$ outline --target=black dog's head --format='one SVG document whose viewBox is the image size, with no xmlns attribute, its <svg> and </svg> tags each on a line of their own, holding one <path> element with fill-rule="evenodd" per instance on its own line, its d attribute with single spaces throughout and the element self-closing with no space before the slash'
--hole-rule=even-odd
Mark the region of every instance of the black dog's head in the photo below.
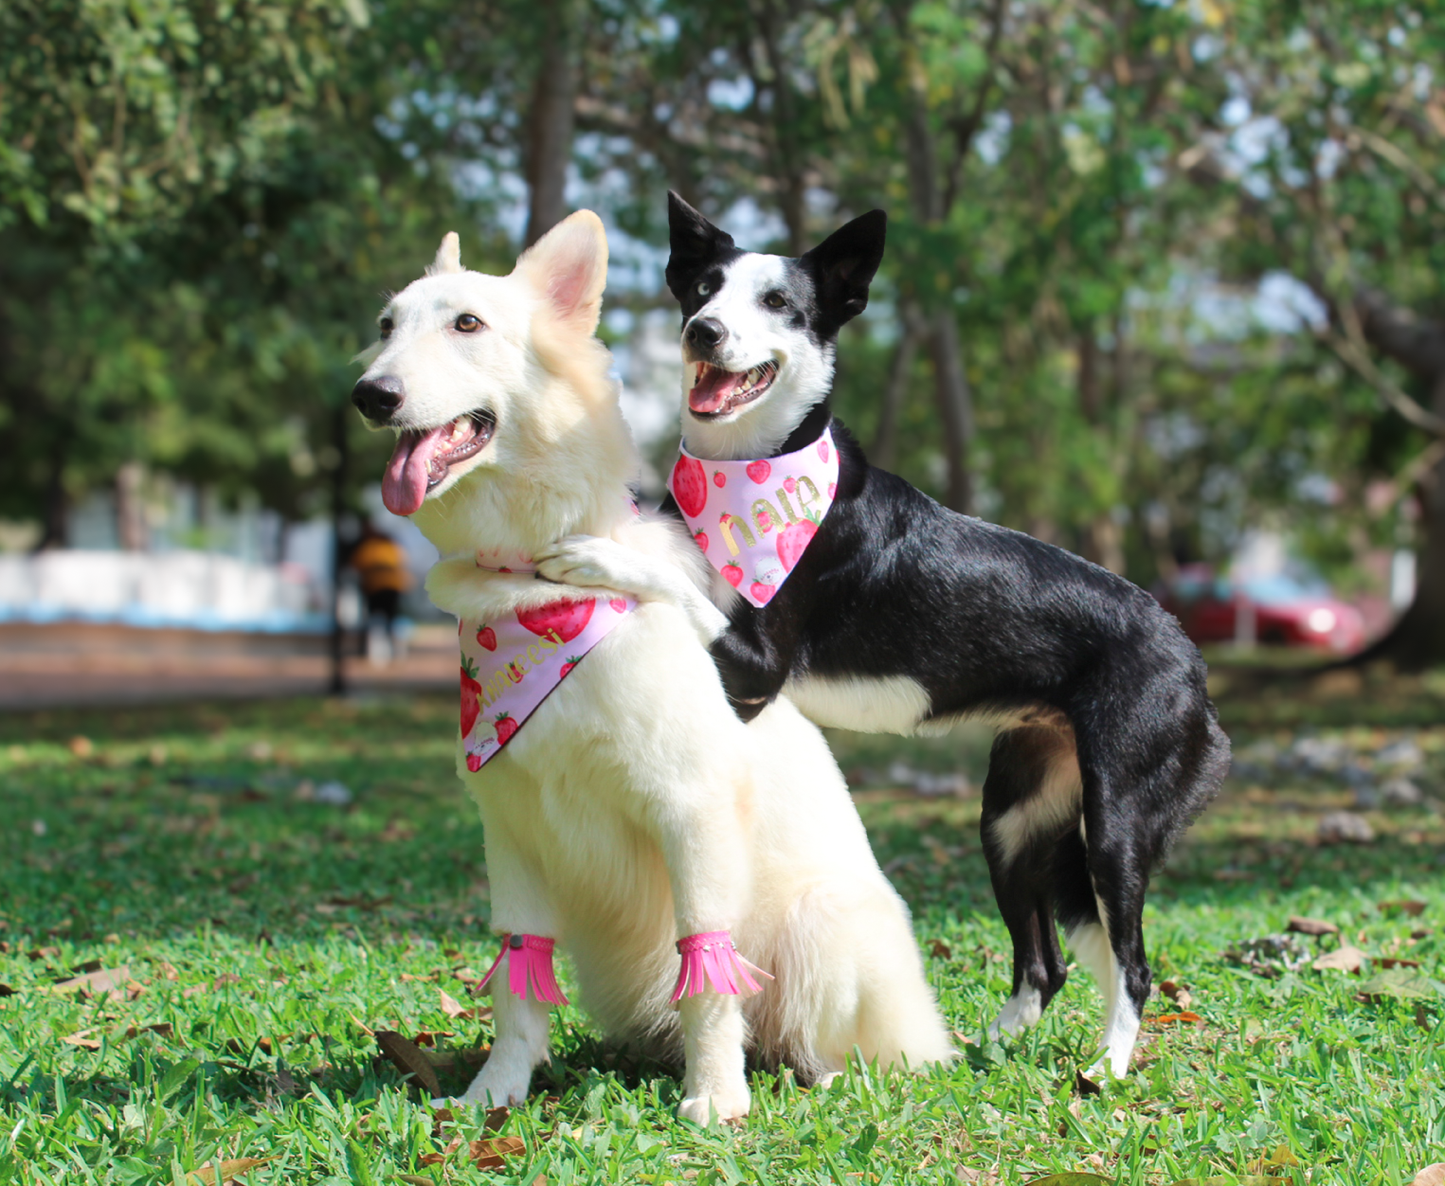
<svg viewBox="0 0 1445 1186">
<path fill-rule="evenodd" d="M 687 413 L 684 429 L 691 446 L 702 436 L 722 449 L 710 456 L 757 454 L 776 449 L 813 406 L 826 399 L 831 387 L 836 339 L 841 327 L 867 307 L 869 285 L 882 259 L 887 215 L 876 209 L 845 225 L 812 250 L 797 259 L 741 251 L 730 237 L 672 192 L 668 195 L 671 255 L 665 273 L 668 286 L 682 306 Z"/>
</svg>

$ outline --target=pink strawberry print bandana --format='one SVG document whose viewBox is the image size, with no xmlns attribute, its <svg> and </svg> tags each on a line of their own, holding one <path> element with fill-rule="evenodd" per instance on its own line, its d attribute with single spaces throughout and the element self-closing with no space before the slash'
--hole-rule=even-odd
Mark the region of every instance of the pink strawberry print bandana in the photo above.
<svg viewBox="0 0 1445 1186">
<path fill-rule="evenodd" d="M 691 531 L 710 562 L 753 606 L 767 605 L 794 567 L 836 499 L 839 459 L 829 428 L 818 440 L 793 453 L 762 460 L 717 461 L 696 458 L 683 447 L 667 483 Z"/>
<path fill-rule="evenodd" d="M 461 728 L 468 771 L 476 772 L 502 749 L 532 713 L 582 658 L 636 607 L 636 599 L 619 596 L 610 598 L 562 599 L 531 609 L 518 610 L 488 621 L 463 621 L 460 625 L 461 659 Z M 506 571 L 532 571 L 529 564 L 525 567 L 507 567 Z"/>
</svg>

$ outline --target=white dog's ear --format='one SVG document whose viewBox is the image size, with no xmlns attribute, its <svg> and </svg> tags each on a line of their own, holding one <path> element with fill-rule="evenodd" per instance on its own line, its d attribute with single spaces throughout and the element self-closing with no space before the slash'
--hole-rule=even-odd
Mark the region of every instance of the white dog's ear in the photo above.
<svg viewBox="0 0 1445 1186">
<path fill-rule="evenodd" d="M 434 276 L 449 273 L 457 273 L 463 271 L 460 259 L 460 246 L 458 234 L 454 231 L 446 233 L 440 244 L 433 262 L 426 270 L 426 276 Z"/>
<path fill-rule="evenodd" d="M 601 297 L 606 281 L 608 251 L 604 228 L 598 216 L 589 210 L 580 210 L 559 223 L 519 258 L 514 273 L 528 279 L 546 298 L 558 317 L 591 334 L 600 318 Z"/>
</svg>

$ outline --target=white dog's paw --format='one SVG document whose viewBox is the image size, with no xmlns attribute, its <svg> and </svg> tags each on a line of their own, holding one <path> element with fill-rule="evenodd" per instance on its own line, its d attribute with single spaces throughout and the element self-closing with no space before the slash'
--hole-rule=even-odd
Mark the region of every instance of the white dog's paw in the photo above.
<svg viewBox="0 0 1445 1186">
<path fill-rule="evenodd" d="M 557 541 L 540 550 L 534 557 L 538 573 L 546 579 L 557 583 L 588 587 L 600 587 L 636 595 L 652 591 L 652 582 L 647 579 L 647 569 L 638 553 L 610 539 L 585 535 L 572 535 Z"/>
<path fill-rule="evenodd" d="M 477 1076 L 464 1094 L 448 1102 L 452 1104 L 492 1107 L 506 1106 L 511 1107 L 524 1105 L 527 1099 L 530 1082 L 530 1074 L 523 1076 L 500 1074 L 488 1076 L 485 1068 Z"/>
<path fill-rule="evenodd" d="M 719 1123 L 742 1119 L 750 1112 L 751 1101 L 750 1094 L 745 1084 L 740 1084 L 713 1094 L 688 1097 L 683 1100 L 678 1110 L 678 1117 L 705 1127 L 715 1118 Z"/>
</svg>

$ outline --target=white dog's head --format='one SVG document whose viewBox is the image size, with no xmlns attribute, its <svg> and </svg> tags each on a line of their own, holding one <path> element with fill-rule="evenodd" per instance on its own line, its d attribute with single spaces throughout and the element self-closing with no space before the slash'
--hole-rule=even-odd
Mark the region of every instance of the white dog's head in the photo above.
<svg viewBox="0 0 1445 1186">
<path fill-rule="evenodd" d="M 393 514 L 413 516 L 444 552 L 465 551 L 484 542 L 500 546 L 535 547 L 571 530 L 605 484 L 608 498 L 623 499 L 621 488 L 635 476 L 636 461 L 608 374 L 609 355 L 594 337 L 606 275 L 607 247 L 600 219 L 582 210 L 562 222 L 520 257 L 511 275 L 498 277 L 462 269 L 457 234 L 447 234 L 426 274 L 389 301 L 378 319 L 380 341 L 362 356 L 368 365 L 351 398 L 372 428 L 395 430 L 399 438 L 383 480 L 383 500 Z"/>
</svg>

